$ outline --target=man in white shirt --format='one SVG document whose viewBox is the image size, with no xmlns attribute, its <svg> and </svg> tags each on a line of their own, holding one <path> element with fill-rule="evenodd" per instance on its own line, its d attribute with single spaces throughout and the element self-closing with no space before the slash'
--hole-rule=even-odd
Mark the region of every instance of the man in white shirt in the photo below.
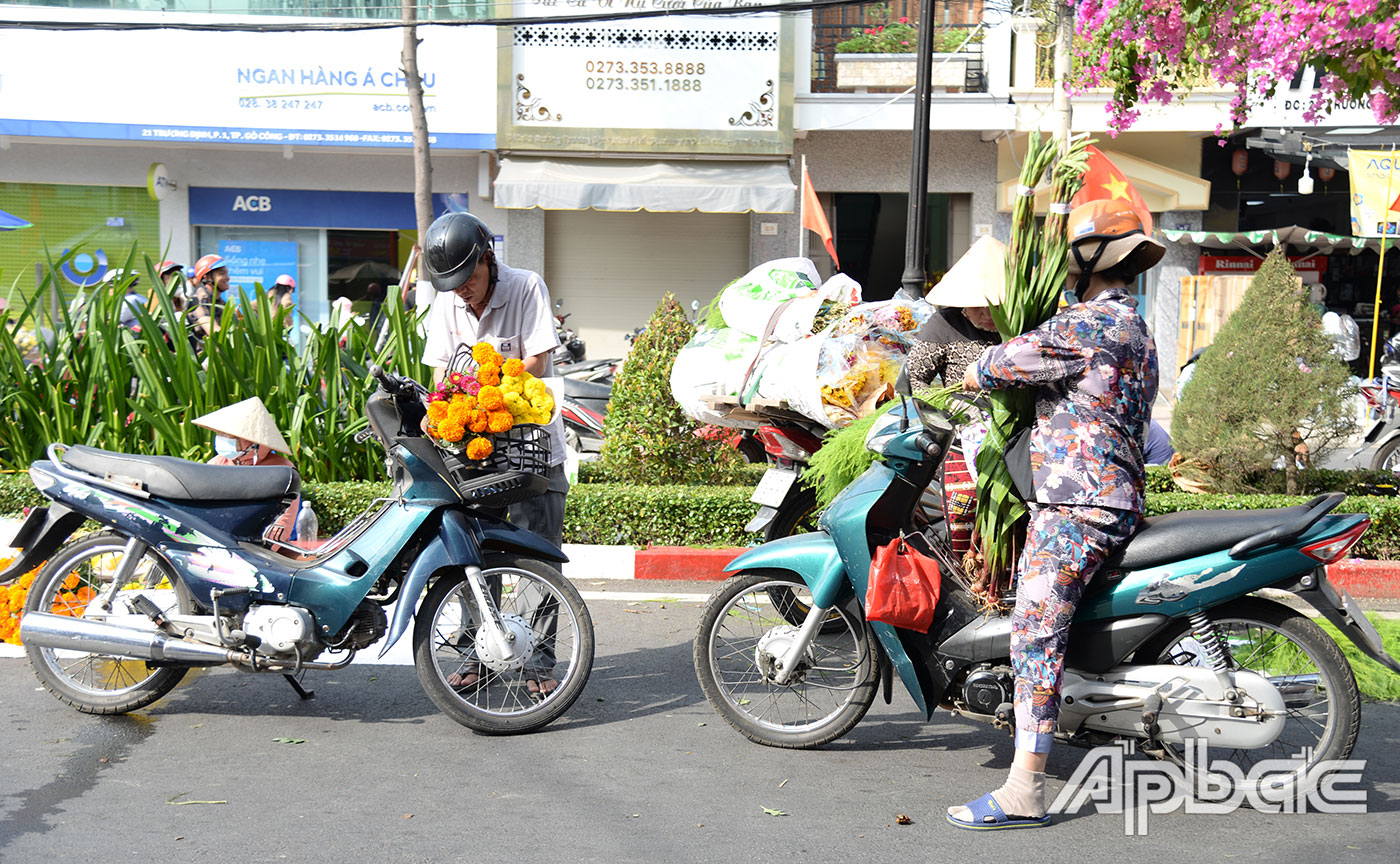
<svg viewBox="0 0 1400 864">
<path fill-rule="evenodd" d="M 422 362 L 434 368 L 434 384 L 440 381 L 458 347 L 484 341 L 493 345 L 505 358 L 522 359 L 526 371 L 539 378 L 554 375 L 551 352 L 559 345 L 548 290 L 539 274 L 498 264 L 491 249 L 492 232 L 477 218 L 467 213 L 454 212 L 441 216 L 430 226 L 424 241 L 424 262 L 437 294 L 428 315 L 426 341 Z M 510 521 L 557 545 L 562 545 L 563 515 L 568 486 L 564 473 L 565 446 L 562 420 L 557 418 L 546 428 L 551 444 L 548 490 L 541 496 L 510 506 Z"/>
</svg>

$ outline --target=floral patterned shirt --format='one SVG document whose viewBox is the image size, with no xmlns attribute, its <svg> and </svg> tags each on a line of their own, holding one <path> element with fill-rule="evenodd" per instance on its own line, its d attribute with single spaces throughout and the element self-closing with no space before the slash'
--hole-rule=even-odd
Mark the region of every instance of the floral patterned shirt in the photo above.
<svg viewBox="0 0 1400 864">
<path fill-rule="evenodd" d="M 1122 288 L 1105 291 L 1087 302 L 1074 304 L 1025 334 L 984 351 L 976 367 L 978 383 L 986 390 L 1028 385 L 1038 387 L 1035 422 L 1031 437 L 1031 461 L 1039 503 L 1103 507 L 1142 512 L 1144 500 L 1144 436 L 1159 383 L 1156 348 L 1134 301 Z"/>
</svg>

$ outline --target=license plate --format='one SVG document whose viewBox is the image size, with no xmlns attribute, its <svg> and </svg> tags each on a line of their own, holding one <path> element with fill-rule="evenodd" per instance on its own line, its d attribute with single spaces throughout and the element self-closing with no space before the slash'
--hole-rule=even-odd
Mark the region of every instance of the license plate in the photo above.
<svg viewBox="0 0 1400 864">
<path fill-rule="evenodd" d="M 791 487 L 798 480 L 799 474 L 796 470 L 781 468 L 769 468 L 762 477 L 751 498 L 751 502 L 764 506 L 777 507 L 782 503 Z"/>
</svg>

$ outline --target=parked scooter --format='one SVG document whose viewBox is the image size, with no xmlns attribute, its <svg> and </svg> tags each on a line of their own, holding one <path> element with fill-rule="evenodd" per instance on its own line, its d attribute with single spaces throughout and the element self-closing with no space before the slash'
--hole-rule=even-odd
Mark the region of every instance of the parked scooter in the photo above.
<svg viewBox="0 0 1400 864">
<path fill-rule="evenodd" d="M 565 377 L 564 382 L 564 393 L 560 408 L 562 418 L 564 422 L 566 443 L 577 452 L 600 452 L 603 444 L 605 417 L 612 389 L 611 382 L 605 384 Z"/>
<path fill-rule="evenodd" d="M 1070 633 L 1057 737 L 1074 744 L 1093 745 L 1128 739 L 1144 752 L 1189 765 L 1184 753 L 1203 740 L 1247 769 L 1257 759 L 1309 749 L 1291 774 L 1272 774 L 1256 782 L 1290 791 L 1310 767 L 1350 754 L 1359 730 L 1359 694 L 1351 670 L 1336 643 L 1308 618 L 1282 604 L 1249 595 L 1265 587 L 1288 591 L 1305 600 L 1370 657 L 1400 673 L 1400 665 L 1386 653 L 1376 632 L 1344 591 L 1329 583 L 1325 565 L 1342 558 L 1371 524 L 1363 515 L 1328 515 L 1344 497 L 1337 492 L 1294 507 L 1254 512 L 1188 512 L 1152 517 L 1090 583 Z M 734 559 L 726 569 L 736 574 L 706 603 L 694 642 L 694 662 L 703 691 L 715 710 L 742 734 L 759 744 L 795 748 L 814 748 L 846 735 L 862 719 L 882 684 L 888 702 L 895 674 L 927 719 L 938 706 L 1009 730 L 1013 722 L 1013 675 L 1009 657 L 1010 614 L 983 614 L 939 532 L 918 530 L 911 516 L 955 437 L 949 415 L 921 401 L 878 420 L 866 439 L 867 447 L 883 456 L 831 503 L 821 516 L 819 532 L 769 542 Z M 874 549 L 900 536 L 939 563 L 943 590 L 927 635 L 865 620 L 863 605 Z M 794 602 L 807 608 L 801 623 L 790 622 Z"/>
<path fill-rule="evenodd" d="M 586 346 L 584 340 L 578 336 L 575 330 L 567 325 L 567 319 L 571 313 L 560 313 L 563 306 L 563 299 L 555 301 L 556 311 L 554 317 L 556 332 L 560 345 L 554 351 L 552 357 L 556 367 L 567 364 L 577 363 L 584 360 L 586 353 Z"/>
<path fill-rule="evenodd" d="M 242 671 L 282 673 L 304 699 L 308 696 L 295 674 L 344 668 L 359 651 L 379 643 L 381 658 L 411 626 L 417 676 L 431 700 L 454 720 L 482 733 L 519 733 L 541 728 L 561 715 L 580 695 L 591 670 L 595 643 L 591 618 L 576 588 L 555 569 L 566 558 L 552 543 L 499 519 L 493 509 L 544 491 L 549 441 L 539 427 L 519 427 L 497 442 L 497 451 L 478 468 L 454 461 L 419 433 L 422 386 L 372 367 L 380 386 L 367 405 L 369 425 L 356 440 L 376 439 L 387 450 L 393 495 L 377 503 L 312 555 L 284 554 L 259 540 L 264 527 L 299 491 L 300 479 L 292 468 L 210 466 L 169 457 L 137 456 L 57 443 L 29 471 L 36 488 L 54 503 L 32 510 L 11 544 L 23 550 L 0 579 L 10 578 L 48 560 L 30 589 L 20 631 L 31 665 L 46 689 L 81 712 L 117 715 L 148 705 L 169 692 L 191 668 L 229 665 Z M 69 537 L 87 519 L 107 529 L 69 542 Z M 559 684 L 551 693 L 539 692 L 548 678 Z"/>
<path fill-rule="evenodd" d="M 1400 334 L 1386 341 L 1382 357 L 1381 376 L 1361 384 L 1360 395 L 1365 401 L 1373 419 L 1364 434 L 1362 444 L 1346 457 L 1348 463 L 1364 452 L 1371 450 L 1372 456 L 1369 467 L 1375 471 L 1389 471 L 1400 475 Z"/>
</svg>

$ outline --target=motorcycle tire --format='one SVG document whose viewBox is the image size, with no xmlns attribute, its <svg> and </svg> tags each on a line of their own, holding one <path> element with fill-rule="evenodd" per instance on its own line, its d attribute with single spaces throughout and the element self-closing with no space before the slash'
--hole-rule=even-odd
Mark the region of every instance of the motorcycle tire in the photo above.
<svg viewBox="0 0 1400 864">
<path fill-rule="evenodd" d="M 807 605 L 812 601 L 803 584 L 784 571 L 754 571 L 740 573 L 726 582 L 707 602 L 701 614 L 694 645 L 694 665 L 703 693 L 717 713 L 741 734 L 758 744 L 789 749 L 813 749 L 847 735 L 863 718 L 876 697 L 882 660 L 872 631 L 852 597 L 836 609 L 841 627 L 839 633 L 828 632 L 831 622 L 825 622 L 789 683 L 777 684 L 773 679 L 772 660 L 781 652 L 783 642 L 798 632 L 768 600 L 770 589 L 781 588 L 794 593 Z"/>
<path fill-rule="evenodd" d="M 1336 642 L 1312 620 L 1287 606 L 1262 598 L 1244 597 L 1214 608 L 1205 613 L 1225 645 L 1229 667 L 1249 669 L 1280 684 L 1289 716 L 1284 730 L 1273 744 L 1253 750 L 1230 750 L 1225 757 L 1238 766 L 1246 777 L 1245 800 L 1281 800 L 1280 795 L 1293 800 L 1299 780 L 1322 761 L 1347 759 L 1354 748 L 1360 729 L 1360 696 L 1352 670 Z M 1136 662 L 1184 665 L 1210 665 L 1190 623 L 1184 620 L 1151 640 L 1134 654 Z M 1271 772 L 1263 778 L 1249 779 L 1251 766 L 1265 759 L 1293 757 L 1300 747 L 1311 747 L 1310 759 L 1289 775 Z M 1167 744 L 1166 757 L 1184 766 L 1182 752 Z M 1224 774 L 1210 774 L 1212 783 L 1229 787 Z M 1211 751 L 1211 762 L 1221 757 L 1217 751 Z M 1318 706 L 1323 706 L 1320 720 Z"/>
<path fill-rule="evenodd" d="M 186 676 L 187 668 L 170 666 L 152 667 L 143 660 L 26 645 L 25 650 L 33 670 L 46 689 L 59 699 L 82 713 L 117 716 L 149 705 L 170 692 Z M 61 547 L 38 573 L 26 597 L 25 611 L 85 617 L 87 604 L 109 585 L 128 539 L 113 532 L 103 531 L 74 540 Z M 132 581 L 119 590 L 113 607 L 120 605 L 123 591 L 142 592 L 162 606 L 162 611 L 192 614 L 195 610 L 191 596 L 162 559 L 149 549 L 142 557 Z"/>
<path fill-rule="evenodd" d="M 1400 450 L 1400 437 L 1387 442 L 1378 449 L 1370 465 L 1370 471 L 1386 471 L 1396 474 L 1400 474 L 1400 458 L 1397 458 L 1397 450 Z"/>
<path fill-rule="evenodd" d="M 502 619 L 510 616 L 538 647 L 525 664 L 552 654 L 533 668 L 495 671 L 475 653 L 474 597 L 464 571 L 439 578 L 427 593 L 416 618 L 413 640 L 415 666 L 422 687 L 436 706 L 455 721 L 479 733 L 503 735 L 535 731 L 554 721 L 572 706 L 586 685 L 594 658 L 594 633 L 590 613 L 576 588 L 553 567 L 539 560 L 497 554 L 488 556 L 482 567 Z M 529 681 L 543 686 L 542 675 L 557 682 L 557 687 L 543 696 L 530 692 Z M 477 675 L 476 682 L 464 682 L 467 675 Z"/>
</svg>

